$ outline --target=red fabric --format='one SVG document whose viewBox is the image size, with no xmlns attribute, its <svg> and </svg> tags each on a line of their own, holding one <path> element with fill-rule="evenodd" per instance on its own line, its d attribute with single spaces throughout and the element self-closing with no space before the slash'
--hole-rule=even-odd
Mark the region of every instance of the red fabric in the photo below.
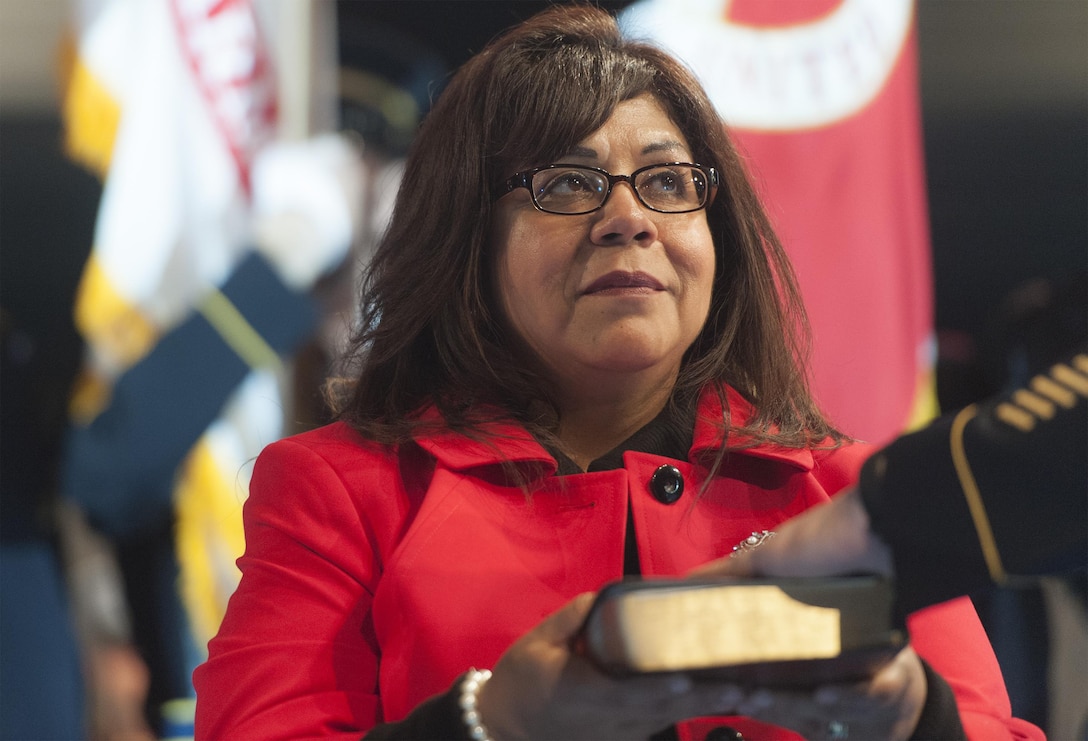
<svg viewBox="0 0 1088 741">
<path fill-rule="evenodd" d="M 709 423 L 699 422 L 689 462 L 628 451 L 623 469 L 563 477 L 541 476 L 529 498 L 520 488 L 503 485 L 499 463 L 507 441 L 496 436 L 495 447 L 465 445 L 450 435 L 431 436 L 397 454 L 364 441 L 340 423 L 273 444 L 258 458 L 245 511 L 247 550 L 239 563 L 244 575 L 206 662 L 193 676 L 198 695 L 196 737 L 203 739 L 294 739 L 319 736 L 357 738 L 376 722 L 399 720 L 427 697 L 443 691 L 469 666 L 489 667 L 518 636 L 572 598 L 622 576 L 626 510 L 633 508 L 643 572 L 648 575 L 675 575 L 725 553 L 755 530 L 772 529 L 788 517 L 824 501 L 854 478 L 868 450 L 860 445 L 832 451 L 755 450 L 731 455 L 721 473 L 697 500 L 693 497 L 706 471 L 697 461 L 721 436 Z M 911 621 L 919 652 L 946 678 L 969 710 L 964 723 L 986 728 L 985 738 L 1007 737 L 1012 723 L 1000 673 L 969 602 L 961 601 Z M 653 470 L 666 461 L 680 468 L 686 482 L 685 494 L 676 505 L 659 504 L 647 489 Z M 554 460 L 513 427 L 512 454 L 533 471 L 554 471 Z M 758 728 L 748 719 L 729 719 L 734 728 Z M 762 738 L 794 739 L 796 735 L 783 730 Z M 707 399 L 699 416 L 708 417 L 715 406 Z"/>
<path fill-rule="evenodd" d="M 726 19 L 734 23 L 753 26 L 780 27 L 809 23 L 835 10 L 843 0 L 774 0 L 770 3 L 765 0 L 731 0 L 725 4 L 724 13 Z"/>
<path fill-rule="evenodd" d="M 969 738 L 980 740 L 1011 738 L 1044 740 L 1045 736 L 1039 728 L 1026 721 L 1011 717 L 1011 708 L 1001 671 L 980 621 L 969 600 L 962 598 L 923 609 L 908 617 L 907 625 L 913 646 L 919 655 L 925 657 L 936 671 L 946 678 L 968 672 L 974 673 L 975 681 L 959 686 L 953 684 L 962 722 Z M 942 628 L 935 632 L 932 627 L 939 624 Z"/>
<path fill-rule="evenodd" d="M 906 428 L 919 386 L 933 363 L 925 354 L 932 337 L 932 277 L 920 110 L 918 96 L 916 32 L 912 30 L 881 92 L 863 108 L 847 118 L 819 126 L 787 131 L 760 131 L 735 128 L 730 131 L 749 160 L 762 197 L 796 270 L 815 335 L 812 369 L 815 392 L 829 415 L 849 433 L 879 445 L 889 441 Z M 769 12 L 780 3 L 762 3 Z"/>
</svg>

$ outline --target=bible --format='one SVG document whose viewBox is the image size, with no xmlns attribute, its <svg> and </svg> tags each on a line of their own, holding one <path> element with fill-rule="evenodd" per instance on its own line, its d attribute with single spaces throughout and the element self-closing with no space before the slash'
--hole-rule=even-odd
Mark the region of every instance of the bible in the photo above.
<svg viewBox="0 0 1088 741">
<path fill-rule="evenodd" d="M 906 644 L 906 634 L 891 623 L 894 595 L 891 582 L 876 576 L 846 576 L 809 579 L 651 579 L 614 582 L 600 591 L 580 631 L 577 648 L 602 670 L 613 675 L 683 671 L 697 676 L 753 686 L 809 686 L 825 682 L 856 681 L 869 677 Z"/>
</svg>

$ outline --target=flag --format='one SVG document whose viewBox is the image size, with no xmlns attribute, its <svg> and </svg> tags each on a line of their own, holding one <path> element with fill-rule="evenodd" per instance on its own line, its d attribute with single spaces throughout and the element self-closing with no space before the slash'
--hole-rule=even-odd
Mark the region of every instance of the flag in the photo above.
<svg viewBox="0 0 1088 741">
<path fill-rule="evenodd" d="M 794 265 L 813 329 L 813 355 L 809 372 L 817 400 L 835 424 L 849 434 L 879 445 L 936 414 L 934 383 L 933 295 L 917 66 L 916 21 L 913 0 L 640 0 L 622 14 L 621 23 L 628 36 L 649 39 L 671 50 L 691 67 L 707 90 L 745 160 L 772 221 Z"/>
<path fill-rule="evenodd" d="M 253 0 L 87 0 L 78 6 L 78 28 L 70 56 L 63 108 L 68 152 L 103 177 L 103 189 L 91 250 L 75 302 L 76 321 L 88 348 L 85 373 L 72 398 L 73 422 L 85 425 L 108 404 L 111 384 L 193 311 L 203 297 L 222 283 L 250 248 L 250 171 L 257 153 L 277 136 L 279 112 L 271 57 Z M 241 506 L 248 488 L 248 467 L 262 446 L 282 435 L 284 402 L 280 393 L 280 368 L 255 369 L 224 405 L 224 411 L 180 466 L 175 498 L 182 595 L 198 647 L 213 635 L 239 577 L 234 561 L 242 552 Z"/>
</svg>

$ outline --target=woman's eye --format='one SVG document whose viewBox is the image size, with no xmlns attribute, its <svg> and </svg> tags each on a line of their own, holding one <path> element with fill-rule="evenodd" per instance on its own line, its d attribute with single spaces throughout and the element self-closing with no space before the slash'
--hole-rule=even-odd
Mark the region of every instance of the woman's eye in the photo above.
<svg viewBox="0 0 1088 741">
<path fill-rule="evenodd" d="M 585 173 L 571 171 L 555 175 L 547 182 L 542 190 L 545 194 L 556 195 L 565 195 L 594 192 L 595 188 Z"/>
<path fill-rule="evenodd" d="M 673 194 L 686 192 L 688 188 L 688 182 L 678 173 L 671 171 L 655 172 L 643 182 L 642 188 L 655 193 L 666 194 Z"/>
</svg>

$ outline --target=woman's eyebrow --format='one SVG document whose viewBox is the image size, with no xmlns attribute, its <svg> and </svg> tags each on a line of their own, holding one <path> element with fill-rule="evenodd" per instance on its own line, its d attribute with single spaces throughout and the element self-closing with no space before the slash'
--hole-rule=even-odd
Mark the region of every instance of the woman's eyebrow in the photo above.
<svg viewBox="0 0 1088 741">
<path fill-rule="evenodd" d="M 687 149 L 681 142 L 673 140 L 666 140 L 664 141 L 654 142 L 647 145 L 642 149 L 642 154 L 648 154 L 660 152 L 686 152 Z"/>
<path fill-rule="evenodd" d="M 687 149 L 684 144 L 676 140 L 664 140 L 646 144 L 641 151 L 643 155 L 661 152 L 686 152 Z M 596 159 L 599 157 L 598 153 L 595 149 L 582 145 L 575 145 L 568 150 L 564 157 L 571 157 L 591 159 Z"/>
<path fill-rule="evenodd" d="M 571 147 L 564 156 L 594 159 L 598 157 L 597 151 L 589 147 L 581 145 L 576 145 Z"/>
</svg>

